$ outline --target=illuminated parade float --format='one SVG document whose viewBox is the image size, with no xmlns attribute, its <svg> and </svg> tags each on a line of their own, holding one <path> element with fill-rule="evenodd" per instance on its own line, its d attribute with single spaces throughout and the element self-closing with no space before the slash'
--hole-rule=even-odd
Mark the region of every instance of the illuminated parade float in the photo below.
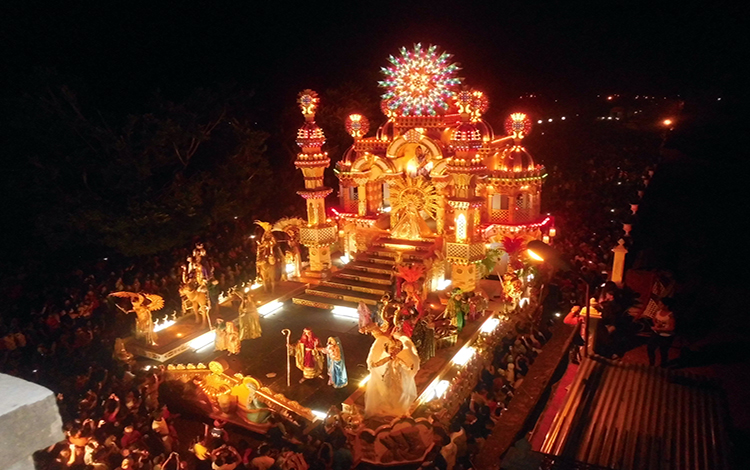
<svg viewBox="0 0 750 470">
<path fill-rule="evenodd" d="M 181 291 L 184 311 L 196 313 L 188 326 L 184 317 L 156 334 L 153 323 L 139 322 L 138 337 L 126 340 L 128 351 L 163 362 L 186 350 L 213 347 L 237 356 L 241 340 L 261 337 L 259 318 L 279 309 L 287 298 L 302 306 L 322 309 L 358 321 L 358 337 L 371 345 L 368 353 L 346 368 L 344 347 L 337 336 L 321 341 L 307 327 L 294 345 L 290 343 L 291 330 L 285 329 L 287 360 L 286 387 L 281 381 L 264 387 L 257 378 L 231 372 L 226 363 L 169 365 L 169 377 L 183 388 L 181 396 L 198 404 L 208 414 L 264 433 L 271 411 L 293 421 L 325 419 L 326 412 L 312 412 L 290 379 L 291 361 L 303 373 L 300 383 L 329 376 L 328 385 L 335 389 L 348 388 L 346 400 L 332 394 L 327 405 L 341 407 L 357 461 L 389 465 L 421 461 L 432 445 L 432 421 L 448 419 L 476 385 L 483 366 L 510 327 L 509 314 L 535 299 L 526 283 L 533 278 L 520 256 L 528 240 L 555 236 L 551 218 L 540 213 L 541 187 L 546 172 L 522 145 L 531 130 L 531 120 L 523 113 L 512 113 L 504 123 L 505 134 L 499 137 L 482 117 L 490 104 L 482 92 L 466 87 L 448 53 L 418 45 L 391 58 L 381 83 L 384 123 L 369 137 L 369 120 L 361 114 L 350 114 L 345 126 L 354 141 L 333 167 L 339 182 L 339 207 L 326 208 L 326 199 L 334 190 L 324 185 L 324 174 L 332 160 L 324 149 L 325 135 L 314 119 L 322 99 L 312 90 L 301 91 L 298 102 L 305 120 L 295 139 L 300 149 L 294 164 L 304 175 L 304 188 L 297 192 L 306 202 L 306 219 L 283 219 L 275 224 L 257 221 L 256 279 L 234 289 L 223 299 L 232 310 L 240 300 L 236 327 L 230 315 L 216 322 L 206 307 L 206 283 L 211 269 L 200 246 L 186 264 Z M 133 293 L 117 293 L 141 319 L 161 305 L 158 299 L 142 298 Z M 365 362 L 369 373 L 362 379 L 350 380 L 356 363 Z M 481 280 L 491 274 L 501 276 L 490 293 Z"/>
</svg>

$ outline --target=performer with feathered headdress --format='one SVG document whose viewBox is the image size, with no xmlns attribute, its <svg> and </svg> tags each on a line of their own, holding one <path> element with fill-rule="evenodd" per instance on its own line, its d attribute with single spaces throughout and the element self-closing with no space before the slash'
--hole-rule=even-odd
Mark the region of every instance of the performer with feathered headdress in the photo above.
<svg viewBox="0 0 750 470">
<path fill-rule="evenodd" d="M 136 337 L 145 339 L 148 344 L 155 345 L 157 336 L 154 330 L 154 325 L 151 312 L 159 310 L 164 307 L 164 301 L 162 297 L 154 294 L 137 293 L 121 291 L 108 294 L 111 296 L 121 298 L 130 298 L 132 309 L 126 310 L 118 305 L 121 310 L 126 313 L 136 313 Z"/>
</svg>

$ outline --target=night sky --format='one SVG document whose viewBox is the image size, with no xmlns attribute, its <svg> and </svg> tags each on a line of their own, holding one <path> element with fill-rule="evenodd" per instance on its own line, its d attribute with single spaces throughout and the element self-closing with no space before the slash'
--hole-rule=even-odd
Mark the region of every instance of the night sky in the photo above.
<svg viewBox="0 0 750 470">
<path fill-rule="evenodd" d="M 30 74 L 42 67 L 50 67 L 96 99 L 99 107 L 117 112 L 136 112 L 155 90 L 175 100 L 197 87 L 210 87 L 230 81 L 255 90 L 259 100 L 272 110 L 283 101 L 288 102 L 302 88 L 326 89 L 350 80 L 374 87 L 388 55 L 414 43 L 437 44 L 454 55 L 470 85 L 486 91 L 495 104 L 528 91 L 570 98 L 588 93 L 646 93 L 719 96 L 733 93 L 741 67 L 738 54 L 747 44 L 747 36 L 740 33 L 744 7 L 717 2 L 701 5 L 695 1 L 671 5 L 598 2 L 585 6 L 575 2 L 307 2 L 301 7 L 290 2 L 162 2 L 20 2 L 2 7 L 3 80 L 6 91 L 24 90 Z"/>
</svg>

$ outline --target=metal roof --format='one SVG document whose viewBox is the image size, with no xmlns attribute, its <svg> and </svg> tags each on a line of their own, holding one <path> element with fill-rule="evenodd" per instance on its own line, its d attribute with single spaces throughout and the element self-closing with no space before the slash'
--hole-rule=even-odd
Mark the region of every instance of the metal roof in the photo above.
<svg viewBox="0 0 750 470">
<path fill-rule="evenodd" d="M 726 425 L 728 418 L 722 389 L 711 379 L 686 372 L 633 364 L 625 364 L 594 357 L 584 359 L 563 406 L 555 418 L 541 449 L 542 453 L 563 456 L 577 461 L 620 470 L 643 469 L 729 469 L 729 442 Z"/>
</svg>

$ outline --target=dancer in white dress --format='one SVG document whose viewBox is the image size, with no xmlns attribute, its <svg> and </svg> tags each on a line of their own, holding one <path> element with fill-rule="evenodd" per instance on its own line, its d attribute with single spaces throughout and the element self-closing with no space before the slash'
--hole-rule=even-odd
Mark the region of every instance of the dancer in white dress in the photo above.
<svg viewBox="0 0 750 470">
<path fill-rule="evenodd" d="M 371 347 L 367 362 L 370 372 L 370 378 L 368 382 L 365 397 L 365 416 L 401 416 L 409 414 L 409 409 L 417 397 L 415 376 L 419 368 L 419 358 L 414 345 L 406 335 L 397 335 L 390 337 L 375 331 L 375 341 Z"/>
</svg>

